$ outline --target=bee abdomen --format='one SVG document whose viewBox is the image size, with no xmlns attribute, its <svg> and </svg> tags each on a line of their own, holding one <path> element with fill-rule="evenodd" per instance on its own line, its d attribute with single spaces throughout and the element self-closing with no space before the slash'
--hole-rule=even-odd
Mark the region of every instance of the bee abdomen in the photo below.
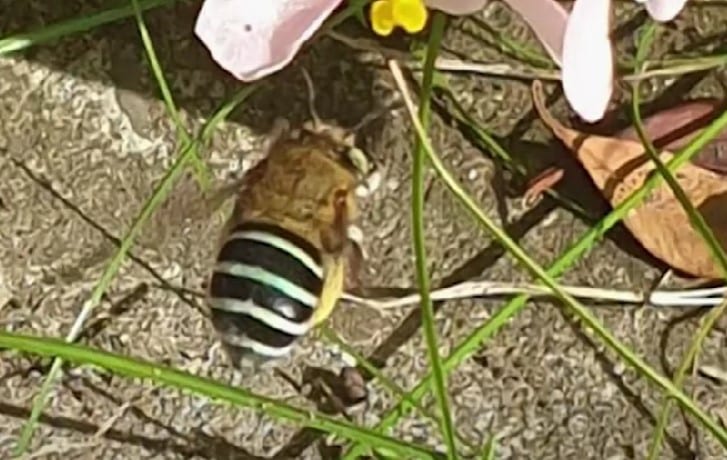
<svg viewBox="0 0 727 460">
<path fill-rule="evenodd" d="M 256 223 L 245 223 L 233 229 L 220 250 L 210 284 L 209 297 L 213 323 L 228 346 L 266 358 L 273 358 L 287 355 L 295 340 L 309 331 L 311 319 L 323 286 L 321 259 L 319 251 L 302 238 L 275 225 Z"/>
</svg>

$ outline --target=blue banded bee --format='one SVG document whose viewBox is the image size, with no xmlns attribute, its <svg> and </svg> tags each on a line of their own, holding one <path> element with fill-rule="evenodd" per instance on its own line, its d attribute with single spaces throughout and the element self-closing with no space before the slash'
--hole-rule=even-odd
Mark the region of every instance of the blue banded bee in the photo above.
<svg viewBox="0 0 727 460">
<path fill-rule="evenodd" d="M 228 354 L 236 365 L 247 363 L 257 365 L 287 356 L 298 340 L 331 314 L 348 280 L 355 280 L 357 267 L 362 259 L 361 233 L 354 223 L 358 215 L 357 198 L 368 195 L 377 185 L 378 174 L 369 158 L 354 145 L 353 135 L 338 127 L 322 123 L 313 110 L 313 120 L 294 130 L 285 127 L 269 148 L 267 156 L 244 175 L 233 211 L 227 222 L 208 287 L 208 300 L 212 321 Z M 308 76 L 304 73 L 311 93 L 312 87 Z"/>
</svg>

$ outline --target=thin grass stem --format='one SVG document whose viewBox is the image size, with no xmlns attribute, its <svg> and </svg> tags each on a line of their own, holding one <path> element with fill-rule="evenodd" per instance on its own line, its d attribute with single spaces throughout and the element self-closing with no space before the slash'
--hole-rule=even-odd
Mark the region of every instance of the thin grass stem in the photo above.
<svg viewBox="0 0 727 460">
<path fill-rule="evenodd" d="M 207 378 L 196 376 L 188 372 L 146 361 L 100 350 L 86 345 L 69 343 L 57 338 L 36 337 L 0 331 L 0 348 L 7 348 L 82 364 L 89 365 L 131 378 L 149 379 L 154 382 L 203 396 L 217 402 L 225 402 L 235 406 L 251 408 L 276 418 L 291 421 L 305 426 L 322 430 L 344 438 L 387 449 L 395 453 L 399 458 L 438 459 L 442 456 L 417 445 L 379 434 L 369 429 L 359 427 L 331 416 L 314 411 L 297 408 L 274 399 L 250 392 L 242 388 L 229 386 Z"/>
<path fill-rule="evenodd" d="M 169 169 L 145 204 L 124 236 L 118 249 L 108 264 L 94 288 L 89 299 L 85 302 L 80 313 L 74 322 L 66 338 L 67 343 L 75 341 L 82 329 L 83 325 L 92 311 L 100 302 L 103 295 L 121 266 L 135 239 L 148 219 L 163 200 L 181 175 L 192 155 L 191 143 L 180 154 L 173 166 Z M 59 375 L 63 362 L 62 358 L 55 358 L 40 390 L 33 403 L 30 416 L 24 425 L 14 451 L 16 455 L 25 453 L 37 425 L 38 420 L 49 397 L 53 386 Z M 228 115 L 233 109 L 232 105 L 238 105 L 256 89 L 258 85 L 249 85 L 237 92 L 219 111 Z M 210 119 L 202 131 L 201 139 L 213 129 L 213 125 L 221 121 L 222 117 L 218 116 Z"/>
<path fill-rule="evenodd" d="M 434 391 L 441 417 L 440 426 L 447 448 L 448 459 L 453 460 L 458 458 L 454 428 L 450 409 L 446 378 L 442 369 L 435 323 L 433 304 L 429 294 L 430 286 L 425 245 L 424 216 L 424 181 L 426 154 L 420 138 L 416 138 L 412 175 L 412 221 L 413 241 L 417 279 L 421 301 L 422 315 L 422 324 L 434 381 Z M 432 85 L 434 73 L 434 67 L 447 18 L 440 12 L 436 12 L 433 17 L 424 65 L 423 83 L 420 95 L 421 103 L 418 116 L 422 126 L 429 126 L 431 107 Z"/>
</svg>

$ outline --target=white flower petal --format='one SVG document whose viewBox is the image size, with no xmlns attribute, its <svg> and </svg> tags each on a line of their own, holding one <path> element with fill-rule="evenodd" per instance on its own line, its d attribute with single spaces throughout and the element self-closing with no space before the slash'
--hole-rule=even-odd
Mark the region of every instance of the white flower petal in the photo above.
<svg viewBox="0 0 727 460">
<path fill-rule="evenodd" d="M 452 15 L 467 15 L 478 11 L 484 7 L 487 4 L 488 0 L 425 0 L 425 4 L 430 8 L 439 10 Z"/>
<path fill-rule="evenodd" d="M 561 4 L 554 0 L 505 0 L 506 3 L 526 21 L 553 60 L 560 66 L 562 62 L 562 46 L 566 25 L 568 18 L 568 13 Z"/>
<path fill-rule="evenodd" d="M 610 0 L 576 0 L 570 14 L 564 37 L 563 50 L 562 83 L 566 98 L 573 109 L 586 121 L 593 122 L 600 120 L 603 116 L 610 100 L 613 82 L 613 52 L 609 37 L 610 9 Z"/>
<path fill-rule="evenodd" d="M 198 15 L 194 31 L 210 52 L 213 59 L 223 68 L 242 81 L 253 81 L 278 71 L 290 62 L 305 41 L 309 39 L 342 0 L 274 0 L 256 1 L 234 0 L 205 0 Z"/>
<path fill-rule="evenodd" d="M 684 7 L 687 0 L 647 0 L 646 5 L 647 11 L 654 20 L 664 22 L 674 19 L 681 11 Z"/>
</svg>

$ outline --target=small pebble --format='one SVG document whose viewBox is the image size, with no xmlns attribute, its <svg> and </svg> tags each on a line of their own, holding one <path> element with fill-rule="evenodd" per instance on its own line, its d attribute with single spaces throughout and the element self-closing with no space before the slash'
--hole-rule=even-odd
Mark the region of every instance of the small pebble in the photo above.
<svg viewBox="0 0 727 460">
<path fill-rule="evenodd" d="M 340 376 L 342 380 L 342 387 L 344 390 L 344 394 L 347 404 L 356 404 L 361 402 L 367 398 L 368 392 L 364 378 L 356 367 L 345 366 L 341 371 Z"/>
</svg>

